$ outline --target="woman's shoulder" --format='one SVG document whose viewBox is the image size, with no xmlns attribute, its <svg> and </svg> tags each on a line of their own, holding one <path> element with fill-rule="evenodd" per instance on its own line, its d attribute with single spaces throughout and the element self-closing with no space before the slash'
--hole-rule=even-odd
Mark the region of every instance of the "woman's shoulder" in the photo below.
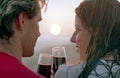
<svg viewBox="0 0 120 78">
<path fill-rule="evenodd" d="M 77 78 L 80 72 L 82 71 L 83 67 L 82 63 L 80 64 L 64 64 L 59 67 L 55 75 L 55 78 L 59 78 L 57 77 L 64 78 Z"/>
<path fill-rule="evenodd" d="M 102 59 L 101 61 L 100 59 L 100 61 L 96 67 L 98 70 L 101 69 L 103 70 L 101 71 L 108 71 L 109 67 L 111 71 L 114 72 L 118 69 L 120 69 L 120 65 L 116 63 L 113 61 L 107 61 Z"/>
<path fill-rule="evenodd" d="M 100 61 L 96 66 L 95 68 L 89 76 L 91 78 L 96 78 L 96 75 L 102 77 L 103 78 L 107 78 L 105 77 L 109 78 L 107 77 L 111 78 L 113 77 L 109 74 L 112 73 L 112 76 L 113 74 L 116 78 L 120 77 L 119 72 L 120 74 L 120 65 L 118 65 L 115 63 L 112 62 L 114 61 L 107 61 L 102 59 L 101 61 L 100 59 Z M 118 75 L 119 75 L 119 76 L 118 77 Z"/>
</svg>

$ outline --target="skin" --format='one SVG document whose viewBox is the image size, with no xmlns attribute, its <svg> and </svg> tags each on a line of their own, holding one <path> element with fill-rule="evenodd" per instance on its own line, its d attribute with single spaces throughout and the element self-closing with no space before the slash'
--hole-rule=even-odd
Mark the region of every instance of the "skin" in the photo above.
<svg viewBox="0 0 120 78">
<path fill-rule="evenodd" d="M 71 38 L 71 42 L 75 43 L 78 50 L 77 50 L 80 55 L 81 62 L 82 61 L 86 59 L 86 50 L 89 44 L 90 38 L 91 36 L 89 31 L 85 28 L 83 27 L 85 27 L 81 22 L 81 21 L 77 15 L 75 17 L 75 30 Z"/>
</svg>

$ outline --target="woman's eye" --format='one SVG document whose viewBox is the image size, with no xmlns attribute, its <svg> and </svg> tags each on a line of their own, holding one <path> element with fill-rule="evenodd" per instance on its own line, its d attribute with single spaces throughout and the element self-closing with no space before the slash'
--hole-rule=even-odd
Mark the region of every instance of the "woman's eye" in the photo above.
<svg viewBox="0 0 120 78">
<path fill-rule="evenodd" d="M 76 29 L 76 31 L 78 34 L 81 30 L 80 29 Z"/>
</svg>

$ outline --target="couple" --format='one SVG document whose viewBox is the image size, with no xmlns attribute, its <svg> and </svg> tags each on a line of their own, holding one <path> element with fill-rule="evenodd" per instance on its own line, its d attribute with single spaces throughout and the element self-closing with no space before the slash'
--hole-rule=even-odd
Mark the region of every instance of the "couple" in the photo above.
<svg viewBox="0 0 120 78">
<path fill-rule="evenodd" d="M 79 53 L 80 55 L 80 59 L 83 61 L 79 64 L 73 65 L 70 66 L 66 65 L 61 65 L 57 71 L 55 75 L 55 78 L 120 78 L 120 25 L 120 5 L 119 1 L 115 0 L 84 0 L 75 10 L 76 15 L 75 16 L 75 31 L 72 36 L 71 38 L 71 42 L 75 43 Z M 45 78 L 41 75 L 39 75 L 34 72 L 30 69 L 25 66 L 21 61 L 22 56 L 23 57 L 29 57 L 33 55 L 34 53 L 34 49 L 35 43 L 37 39 L 40 34 L 38 29 L 38 24 L 42 19 L 41 12 L 42 6 L 46 5 L 45 0 L 1 0 L 0 3 L 0 63 L 1 61 L 0 68 L 0 78 Z"/>
</svg>

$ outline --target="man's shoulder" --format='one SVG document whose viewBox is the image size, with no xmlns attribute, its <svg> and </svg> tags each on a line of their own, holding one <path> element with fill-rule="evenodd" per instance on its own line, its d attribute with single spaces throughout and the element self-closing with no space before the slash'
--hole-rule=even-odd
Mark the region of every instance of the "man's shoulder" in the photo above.
<svg viewBox="0 0 120 78">
<path fill-rule="evenodd" d="M 19 60 L 18 59 L 6 54 L 2 53 L 0 53 L 0 63 L 1 61 L 0 66 L 0 77 L 3 78 L 10 78 L 8 77 L 15 78 L 44 78 L 44 77 L 36 73 L 32 70 L 26 66 Z"/>
</svg>

